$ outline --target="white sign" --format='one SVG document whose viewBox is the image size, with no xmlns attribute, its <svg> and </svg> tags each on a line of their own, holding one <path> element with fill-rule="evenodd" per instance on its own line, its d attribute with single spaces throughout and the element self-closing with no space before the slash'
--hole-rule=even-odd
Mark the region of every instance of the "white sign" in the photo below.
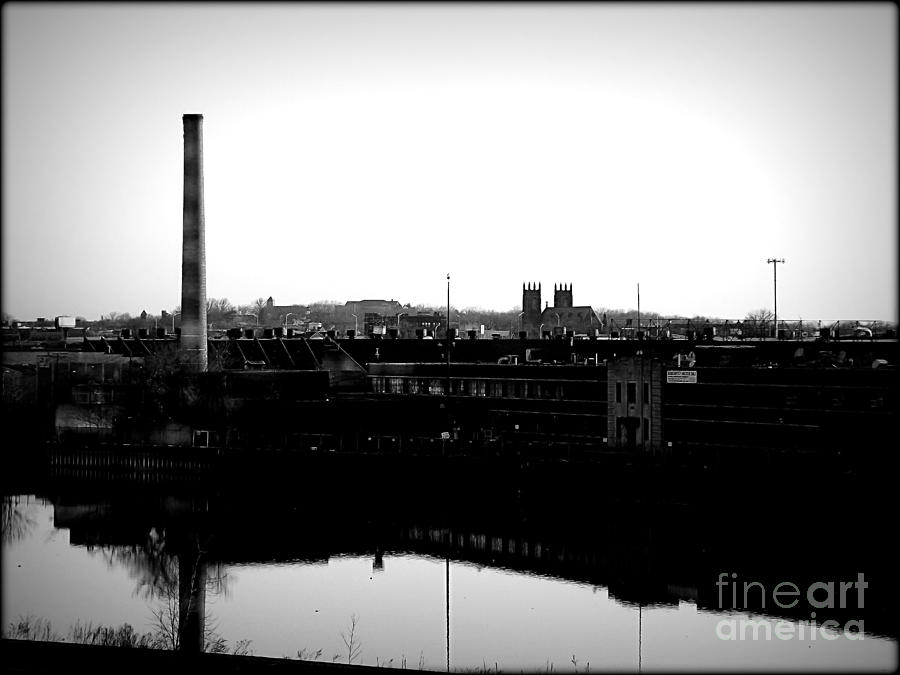
<svg viewBox="0 0 900 675">
<path fill-rule="evenodd" d="M 450 438 L 450 433 L 445 431 L 443 432 L 441 432 L 441 436 L 442 440 L 449 440 Z"/>
<path fill-rule="evenodd" d="M 667 372 L 667 383 L 690 383 L 697 384 L 697 371 L 693 370 L 671 370 Z"/>
</svg>

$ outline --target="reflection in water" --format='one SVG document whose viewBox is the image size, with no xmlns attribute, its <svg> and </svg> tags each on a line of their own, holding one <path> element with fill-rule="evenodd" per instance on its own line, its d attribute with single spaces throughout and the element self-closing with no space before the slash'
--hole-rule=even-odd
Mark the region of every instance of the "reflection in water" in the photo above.
<svg viewBox="0 0 900 675">
<path fill-rule="evenodd" d="M 821 541 L 810 551 L 812 537 L 790 545 L 788 534 L 766 529 L 771 544 L 757 538 L 752 524 L 743 524 L 739 536 L 723 534 L 721 521 L 689 510 L 644 508 L 633 504 L 602 504 L 564 521 L 547 515 L 547 504 L 513 502 L 441 511 L 425 500 L 403 509 L 383 503 L 379 512 L 365 514 L 307 495 L 230 493 L 174 497 L 151 494 L 142 496 L 117 494 L 90 498 L 64 493 L 52 498 L 55 526 L 68 529 L 70 545 L 87 547 L 112 573 L 125 572 L 136 598 L 157 604 L 153 620 L 166 629 L 172 647 L 193 652 L 209 647 L 209 606 L 212 602 L 230 639 L 251 638 L 261 655 L 321 654 L 324 661 L 354 656 L 349 644 L 366 646 L 352 662 L 402 661 L 421 652 L 420 662 L 450 670 L 496 663 L 508 669 L 543 667 L 545 663 L 641 670 L 667 664 L 702 667 L 745 667 L 758 664 L 806 669 L 833 662 L 831 643 L 794 645 L 758 642 L 729 645 L 717 639 L 714 626 L 723 616 L 716 594 L 715 578 L 723 570 L 738 570 L 741 577 L 766 582 L 837 577 L 848 566 L 870 568 L 872 550 L 862 547 L 850 557 L 839 555 L 846 542 Z M 867 644 L 840 643 L 853 664 L 890 664 L 885 652 L 897 644 L 868 636 Z M 888 632 L 877 568 L 873 570 L 872 604 L 866 606 L 866 631 Z M 807 609 L 768 611 L 764 615 L 794 622 L 809 618 Z M 4 602 L 4 623 L 13 612 L 29 611 L 23 600 L 14 608 Z"/>
<path fill-rule="evenodd" d="M 198 530 L 170 524 L 167 529 L 150 526 L 141 544 L 113 544 L 103 541 L 103 522 L 109 523 L 116 530 L 115 524 L 122 515 L 109 503 L 97 509 L 83 506 L 57 506 L 55 521 L 75 528 L 76 536 L 95 543 L 88 544 L 89 553 L 99 552 L 109 569 L 122 568 L 136 583 L 135 594 L 147 602 L 156 601 L 157 605 L 152 611 L 155 630 L 165 648 L 189 652 L 216 651 L 221 645 L 221 638 L 216 635 L 206 614 L 207 592 L 228 597 L 228 575 L 224 564 L 209 561 L 206 548 L 209 537 Z M 93 533 L 79 532 L 78 524 L 88 522 L 100 529 Z M 167 508 L 169 515 L 178 514 L 178 509 Z"/>
<path fill-rule="evenodd" d="M 2 538 L 3 544 L 19 541 L 29 536 L 37 522 L 34 513 L 33 505 L 27 497 L 17 496 L 2 496 Z"/>
</svg>

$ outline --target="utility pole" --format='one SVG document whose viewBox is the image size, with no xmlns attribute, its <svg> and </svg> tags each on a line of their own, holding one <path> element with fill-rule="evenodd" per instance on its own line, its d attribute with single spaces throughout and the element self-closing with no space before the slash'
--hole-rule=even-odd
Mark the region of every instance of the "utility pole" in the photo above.
<svg viewBox="0 0 900 675">
<path fill-rule="evenodd" d="M 450 351 L 451 347 L 450 326 L 450 274 L 447 272 L 447 322 L 445 334 L 446 334 L 446 362 L 447 366 L 446 375 L 446 393 L 448 404 L 449 402 L 450 388 Z"/>
<path fill-rule="evenodd" d="M 640 334 L 641 330 L 641 324 L 640 301 L 640 286 L 638 281 L 637 286 L 637 320 L 638 324 L 637 327 L 637 331 L 636 338 Z"/>
<path fill-rule="evenodd" d="M 785 260 L 784 259 L 768 258 L 767 263 L 773 264 L 773 276 L 774 298 L 774 315 L 775 339 L 777 340 L 778 336 L 777 319 L 777 264 L 780 263 L 784 264 Z"/>
<path fill-rule="evenodd" d="M 643 411 L 644 413 L 644 368 L 643 351 L 639 343 L 636 353 L 640 359 L 640 391 L 638 392 L 640 403 L 639 409 L 640 419 L 640 429 L 641 449 L 646 450 L 646 444 L 644 422 Z M 637 331 L 634 337 L 641 341 L 641 325 L 640 302 L 640 286 L 638 281 L 637 286 Z"/>
</svg>

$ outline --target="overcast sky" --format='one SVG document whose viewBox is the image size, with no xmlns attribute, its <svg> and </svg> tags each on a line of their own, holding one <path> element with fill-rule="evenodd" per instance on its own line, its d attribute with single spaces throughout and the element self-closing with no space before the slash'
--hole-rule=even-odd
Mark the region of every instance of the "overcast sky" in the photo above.
<svg viewBox="0 0 900 675">
<path fill-rule="evenodd" d="M 21 319 L 68 314 L 96 318 L 111 311 L 155 314 L 180 304 L 183 113 L 204 114 L 207 295 L 242 303 L 273 295 L 276 304 L 371 298 L 444 305 L 449 271 L 453 306 L 505 310 L 520 306 L 522 283 L 539 281 L 552 304 L 554 283 L 572 283 L 575 304 L 633 309 L 639 281 L 642 311 L 737 318 L 773 303 L 773 267 L 766 258 L 778 257 L 778 315 L 789 319 L 897 319 L 897 8 L 892 4 L 612 4 L 606 5 L 176 4 L 3 4 L 3 311 Z"/>
</svg>

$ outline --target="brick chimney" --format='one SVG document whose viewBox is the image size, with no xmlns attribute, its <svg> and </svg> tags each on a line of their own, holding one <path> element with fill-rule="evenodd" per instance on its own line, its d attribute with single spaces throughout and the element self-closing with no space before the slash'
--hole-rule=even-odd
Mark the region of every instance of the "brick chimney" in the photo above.
<svg viewBox="0 0 900 675">
<path fill-rule="evenodd" d="M 182 282 L 180 352 L 193 371 L 203 372 L 207 370 L 207 341 L 205 233 L 203 186 L 202 114 L 184 114 L 183 118 L 184 144 Z"/>
</svg>

